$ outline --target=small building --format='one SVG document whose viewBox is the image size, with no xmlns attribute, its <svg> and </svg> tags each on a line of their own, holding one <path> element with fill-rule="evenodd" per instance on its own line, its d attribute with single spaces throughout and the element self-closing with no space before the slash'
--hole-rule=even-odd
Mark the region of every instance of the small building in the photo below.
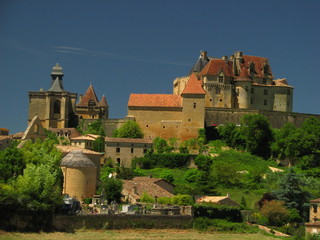
<svg viewBox="0 0 320 240">
<path fill-rule="evenodd" d="M 313 234 L 319 234 L 320 232 L 320 198 L 312 200 L 310 202 L 309 223 L 305 223 L 306 233 Z"/>
<path fill-rule="evenodd" d="M 96 139 L 100 137 L 100 135 L 91 134 L 88 134 L 84 135 L 76 137 L 70 139 L 72 147 L 73 146 L 78 147 L 86 149 L 93 149 L 93 143 Z"/>
<path fill-rule="evenodd" d="M 197 197 L 196 199 L 196 203 L 210 203 L 214 204 L 225 205 L 239 207 L 240 205 L 235 201 L 230 198 L 230 194 L 225 195 L 227 196 L 205 196 Z"/>
<path fill-rule="evenodd" d="M 105 140 L 105 157 L 113 159 L 113 161 L 121 166 L 127 167 L 129 168 L 131 167 L 132 159 L 136 157 L 143 157 L 147 150 L 152 148 L 152 141 L 147 139 L 120 138 L 112 138 L 106 137 Z"/>
<path fill-rule="evenodd" d="M 165 180 L 160 178 L 142 177 L 135 177 L 131 180 L 123 180 L 123 189 L 122 193 L 124 196 L 124 201 L 134 204 L 140 201 L 140 199 L 143 194 L 147 194 L 154 198 L 165 197 L 170 197 L 174 196 L 173 191 L 174 193 L 174 188 L 175 186 L 169 182 Z"/>
<path fill-rule="evenodd" d="M 64 157 L 61 162 L 61 167 L 63 174 L 64 178 L 63 189 L 63 194 L 68 194 L 68 195 L 77 199 L 82 200 L 87 197 L 93 197 L 96 191 L 97 181 L 97 168 L 95 164 L 80 150 L 73 150 Z"/>
<path fill-rule="evenodd" d="M 9 147 L 11 140 L 9 136 L 0 136 L 0 151 L 6 149 L 8 147 Z"/>
</svg>

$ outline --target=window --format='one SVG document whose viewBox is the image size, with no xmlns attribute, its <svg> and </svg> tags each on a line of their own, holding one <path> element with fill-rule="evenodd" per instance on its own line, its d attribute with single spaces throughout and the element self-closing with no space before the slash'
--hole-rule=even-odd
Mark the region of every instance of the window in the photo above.
<svg viewBox="0 0 320 240">
<path fill-rule="evenodd" d="M 120 158 L 117 158 L 116 160 L 119 165 L 121 161 Z"/>
<path fill-rule="evenodd" d="M 313 212 L 316 213 L 317 213 L 317 206 L 318 208 L 317 204 L 313 204 L 312 207 L 313 205 Z"/>
<path fill-rule="evenodd" d="M 117 153 L 120 153 L 120 148 L 117 147 L 116 150 Z"/>
<path fill-rule="evenodd" d="M 196 103 L 193 103 L 193 108 L 196 109 Z"/>
<path fill-rule="evenodd" d="M 251 88 L 251 92 L 253 95 L 254 91 L 254 88 Z"/>
<path fill-rule="evenodd" d="M 291 92 L 290 93 L 290 89 L 287 89 L 287 95 L 290 96 Z"/>
<path fill-rule="evenodd" d="M 222 83 L 223 83 L 224 77 L 223 76 L 219 76 L 219 82 Z"/>
<path fill-rule="evenodd" d="M 143 153 L 146 154 L 147 153 L 147 149 L 143 149 Z"/>
<path fill-rule="evenodd" d="M 251 104 L 253 104 L 253 98 L 251 98 Z"/>
<path fill-rule="evenodd" d="M 57 99 L 54 103 L 54 113 L 56 114 L 60 114 L 60 101 L 58 100 Z"/>
<path fill-rule="evenodd" d="M 93 100 L 89 100 L 88 103 L 88 107 L 90 110 L 94 109 L 95 105 L 96 105 L 94 101 Z"/>
<path fill-rule="evenodd" d="M 245 87 L 246 93 L 248 90 L 248 86 Z"/>
<path fill-rule="evenodd" d="M 267 79 L 265 78 L 263 78 L 263 84 L 266 84 L 267 83 Z"/>
<path fill-rule="evenodd" d="M 268 95 L 268 90 L 264 90 L 264 95 Z"/>
<path fill-rule="evenodd" d="M 134 151 L 134 148 L 131 148 L 131 153 L 135 152 Z"/>
<path fill-rule="evenodd" d="M 264 104 L 266 107 L 267 103 L 267 100 L 264 100 Z"/>
</svg>

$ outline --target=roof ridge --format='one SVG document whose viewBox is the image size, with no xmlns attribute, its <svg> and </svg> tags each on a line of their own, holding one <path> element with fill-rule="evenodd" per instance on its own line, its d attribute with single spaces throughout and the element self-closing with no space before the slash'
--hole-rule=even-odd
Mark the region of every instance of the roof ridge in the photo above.
<svg viewBox="0 0 320 240">
<path fill-rule="evenodd" d="M 206 94 L 205 90 L 202 87 L 199 82 L 199 80 L 196 74 L 194 73 L 192 73 L 184 89 L 181 94 L 181 95 L 186 94 Z"/>
</svg>

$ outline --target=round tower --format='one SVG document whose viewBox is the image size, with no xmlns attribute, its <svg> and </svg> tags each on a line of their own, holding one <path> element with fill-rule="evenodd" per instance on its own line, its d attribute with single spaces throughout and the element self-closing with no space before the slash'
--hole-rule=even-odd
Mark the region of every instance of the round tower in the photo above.
<svg viewBox="0 0 320 240">
<path fill-rule="evenodd" d="M 248 70 L 244 67 L 243 67 L 238 77 L 235 78 L 235 86 L 237 98 L 237 100 L 235 104 L 238 105 L 237 107 L 241 109 L 247 109 L 251 107 L 251 95 L 252 81 L 249 75 Z"/>
<path fill-rule="evenodd" d="M 73 150 L 64 157 L 61 162 L 61 167 L 64 177 L 63 194 L 67 194 L 72 197 L 74 197 L 80 200 L 86 197 L 91 197 L 95 194 L 97 182 L 96 181 L 96 176 L 97 172 L 96 165 L 80 150 Z"/>
</svg>

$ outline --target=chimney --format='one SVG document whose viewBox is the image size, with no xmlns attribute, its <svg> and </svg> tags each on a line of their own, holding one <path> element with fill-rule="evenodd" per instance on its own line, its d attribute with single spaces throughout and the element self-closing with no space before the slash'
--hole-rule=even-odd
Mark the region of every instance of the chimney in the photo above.
<svg viewBox="0 0 320 240">
<path fill-rule="evenodd" d="M 202 51 L 201 49 L 200 54 L 201 58 L 205 60 L 207 60 L 207 51 Z"/>
<path fill-rule="evenodd" d="M 229 193 L 227 193 L 227 197 L 230 198 L 231 194 Z"/>
<path fill-rule="evenodd" d="M 228 61 L 226 60 L 228 60 L 228 56 L 222 56 L 222 60 Z"/>
<path fill-rule="evenodd" d="M 79 102 L 81 102 L 83 97 L 83 94 L 80 94 L 79 97 Z"/>
</svg>

